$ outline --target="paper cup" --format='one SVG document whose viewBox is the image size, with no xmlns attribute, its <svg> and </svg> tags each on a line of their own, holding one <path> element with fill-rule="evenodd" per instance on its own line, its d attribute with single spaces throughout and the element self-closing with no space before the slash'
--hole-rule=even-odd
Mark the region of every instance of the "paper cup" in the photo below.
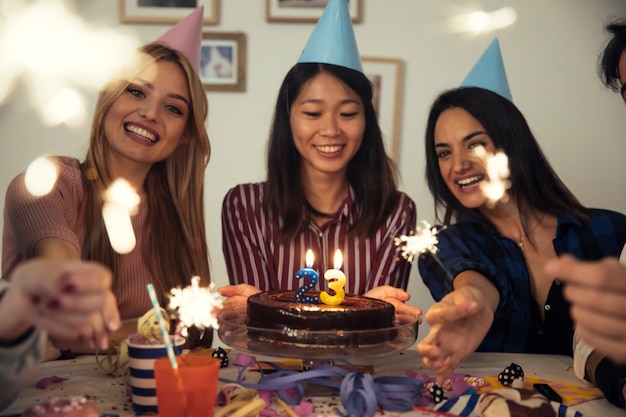
<svg viewBox="0 0 626 417">
<path fill-rule="evenodd" d="M 217 394 L 217 389 L 221 360 L 207 355 L 190 355 L 177 357 L 178 369 L 173 369 L 170 362 L 166 357 L 155 360 L 155 373 L 159 413 L 159 417 L 213 417 Z"/>
<path fill-rule="evenodd" d="M 150 345 L 140 344 L 136 344 L 132 342 L 132 336 L 127 339 L 129 360 L 130 378 L 132 393 L 133 406 L 137 414 L 152 413 L 156 414 L 158 410 L 156 392 L 156 384 L 154 374 L 154 363 L 157 358 L 167 358 L 167 352 L 165 344 Z M 179 336 L 175 337 L 171 335 L 172 346 L 176 355 L 178 355 L 182 352 L 185 339 Z"/>
</svg>

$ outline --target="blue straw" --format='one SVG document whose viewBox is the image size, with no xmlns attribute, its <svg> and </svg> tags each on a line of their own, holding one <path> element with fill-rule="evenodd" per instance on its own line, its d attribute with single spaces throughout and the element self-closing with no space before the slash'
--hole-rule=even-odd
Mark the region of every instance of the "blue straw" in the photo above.
<svg viewBox="0 0 626 417">
<path fill-rule="evenodd" d="M 175 355 L 168 332 L 165 326 L 164 319 L 157 298 L 154 288 L 152 283 L 147 284 L 147 288 L 151 301 L 157 317 L 166 348 L 167 353 L 173 369 L 177 369 L 178 365 L 176 360 Z"/>
</svg>

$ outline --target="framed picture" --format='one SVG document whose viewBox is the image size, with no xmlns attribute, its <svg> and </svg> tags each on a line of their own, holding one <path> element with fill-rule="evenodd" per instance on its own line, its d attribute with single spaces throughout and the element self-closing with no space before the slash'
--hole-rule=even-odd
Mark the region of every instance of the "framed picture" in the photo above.
<svg viewBox="0 0 626 417">
<path fill-rule="evenodd" d="M 199 74 L 206 91 L 235 91 L 242 92 L 246 90 L 246 71 L 247 41 L 245 33 L 237 32 L 228 33 L 222 32 L 204 32 L 202 37 Z"/>
<path fill-rule="evenodd" d="M 266 20 L 269 22 L 310 22 L 314 23 L 318 21 L 328 1 L 329 0 L 266 0 L 267 4 L 266 11 Z M 353 23 L 357 23 L 361 22 L 362 8 L 362 0 L 347 0 Z"/>
<path fill-rule="evenodd" d="M 374 93 L 372 101 L 378 118 L 379 124 L 383 134 L 388 155 L 397 162 L 398 151 L 400 138 L 400 116 L 402 104 L 402 97 L 404 77 L 404 61 L 398 58 L 390 58 L 363 56 L 361 58 L 364 72 L 373 84 Z"/>
<path fill-rule="evenodd" d="M 214 25 L 219 23 L 219 0 L 119 0 L 119 18 L 122 23 L 175 23 L 188 15 L 198 6 L 204 5 L 204 18 L 203 23 L 206 25 Z"/>
</svg>

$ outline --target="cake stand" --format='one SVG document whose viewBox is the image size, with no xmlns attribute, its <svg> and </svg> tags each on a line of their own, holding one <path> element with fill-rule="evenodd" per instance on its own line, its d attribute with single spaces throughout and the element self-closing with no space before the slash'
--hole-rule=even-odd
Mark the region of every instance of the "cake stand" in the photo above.
<svg viewBox="0 0 626 417">
<path fill-rule="evenodd" d="M 226 344 L 242 352 L 247 353 L 287 358 L 304 358 L 312 360 L 344 359 L 357 357 L 380 356 L 404 350 L 415 343 L 418 333 L 418 316 L 408 312 L 396 312 L 393 328 L 384 329 L 353 331 L 327 331 L 280 329 L 260 329 L 248 327 L 246 323 L 246 306 L 239 306 L 232 309 L 221 310 L 218 315 L 218 336 Z M 386 331 L 394 336 L 389 339 L 371 344 L 351 344 L 345 340 L 360 340 L 366 333 L 379 334 Z M 281 341 L 283 332 L 289 332 L 290 337 L 294 342 Z M 249 334 L 258 334 L 261 331 L 266 337 L 253 337 Z M 314 344 L 305 341 L 315 340 Z M 363 338 L 370 341 L 372 338 Z"/>
</svg>

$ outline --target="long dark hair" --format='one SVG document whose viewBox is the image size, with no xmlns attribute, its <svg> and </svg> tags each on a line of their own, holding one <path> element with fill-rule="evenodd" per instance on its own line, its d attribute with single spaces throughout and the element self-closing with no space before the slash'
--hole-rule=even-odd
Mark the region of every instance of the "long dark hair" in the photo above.
<svg viewBox="0 0 626 417">
<path fill-rule="evenodd" d="M 284 242 L 290 242 L 302 229 L 307 215 L 306 208 L 307 204 L 299 174 L 300 156 L 294 144 L 290 124 L 290 109 L 305 83 L 320 73 L 325 72 L 335 77 L 361 97 L 365 111 L 365 129 L 361 146 L 347 166 L 347 179 L 355 194 L 355 204 L 357 208 L 357 217 L 349 232 L 359 236 L 372 236 L 383 225 L 399 198 L 397 187 L 397 170 L 391 159 L 387 156 L 382 135 L 372 103 L 372 85 L 363 73 L 340 66 L 317 63 L 299 63 L 290 69 L 279 90 L 267 151 L 267 178 L 263 201 L 263 206 L 266 213 L 279 216 L 283 221 L 280 239 Z"/>
<path fill-rule="evenodd" d="M 440 173 L 434 137 L 435 127 L 440 116 L 445 110 L 453 108 L 462 108 L 481 123 L 497 149 L 501 150 L 508 156 L 511 187 L 508 191 L 518 205 L 536 209 L 542 212 L 556 215 L 561 212 L 569 212 L 584 221 L 588 219 L 584 212 L 584 208 L 558 176 L 545 157 L 523 115 L 513 103 L 501 96 L 488 90 L 475 87 L 461 87 L 444 92 L 435 99 L 429 114 L 425 138 L 426 160 L 426 177 L 429 188 L 435 200 L 435 212 L 440 222 L 438 208 L 444 208 L 443 224 L 449 225 L 453 220 L 459 221 L 463 219 L 464 215 L 475 210 L 466 208 L 460 203 L 448 188 Z"/>
</svg>

